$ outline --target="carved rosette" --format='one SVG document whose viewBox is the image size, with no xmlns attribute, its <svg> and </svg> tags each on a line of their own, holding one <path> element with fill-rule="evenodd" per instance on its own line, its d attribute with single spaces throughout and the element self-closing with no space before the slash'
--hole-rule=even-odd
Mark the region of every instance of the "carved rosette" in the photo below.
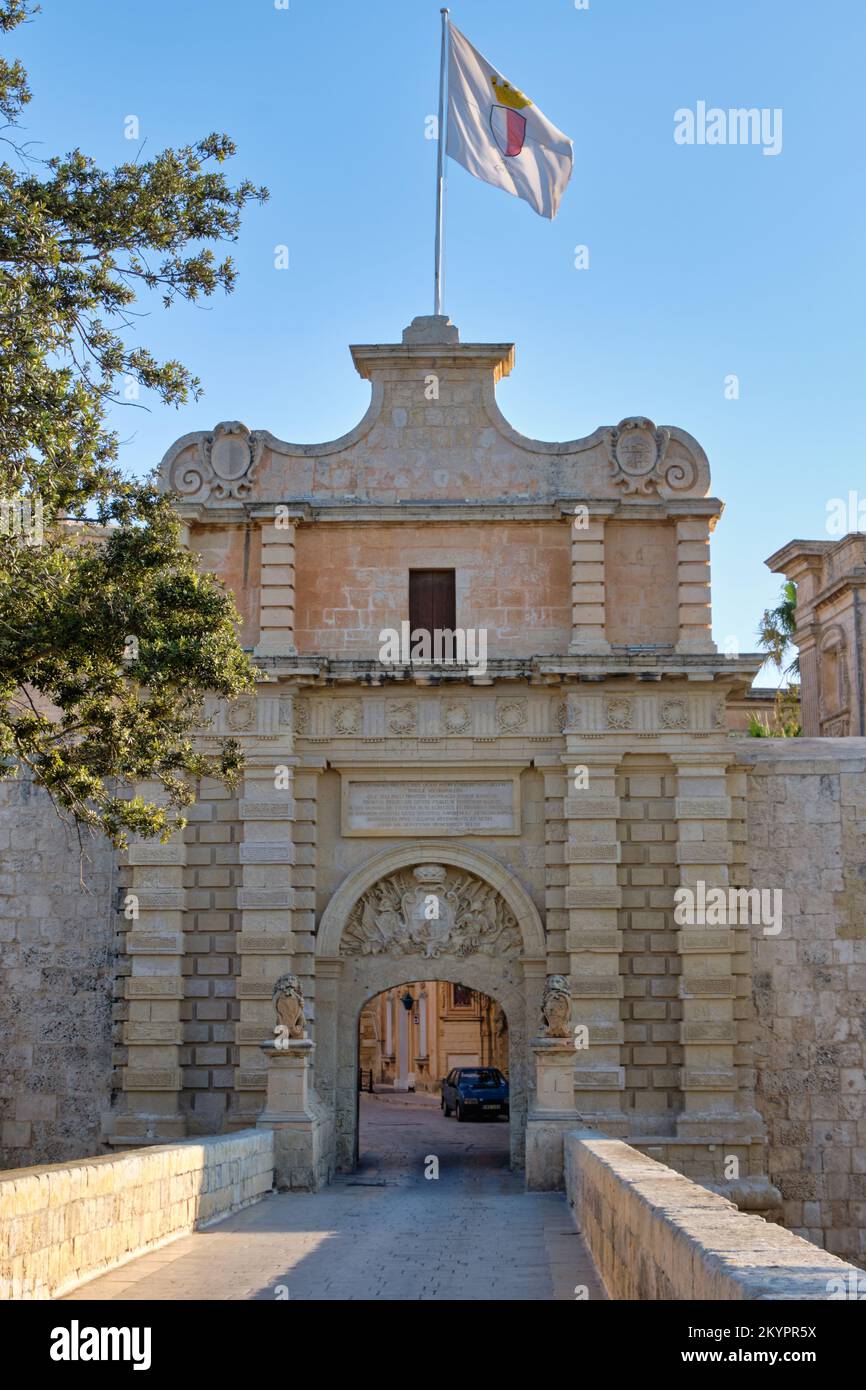
<svg viewBox="0 0 866 1390">
<path fill-rule="evenodd" d="M 506 734 L 515 733 L 524 727 L 527 721 L 527 709 L 525 700 L 507 700 L 497 703 L 497 721 L 500 731 Z"/>
<path fill-rule="evenodd" d="M 400 870 L 382 879 L 363 894 L 349 914 L 340 949 L 343 955 L 419 956 L 429 959 L 445 954 L 464 956 L 476 954 L 512 958 L 520 953 L 522 943 L 517 921 L 503 899 L 492 887 L 468 872 L 434 864 L 423 864 L 411 870 Z"/>
<path fill-rule="evenodd" d="M 219 423 L 212 432 L 200 436 L 195 454 L 191 457 L 181 456 L 171 467 L 168 488 L 185 498 L 193 497 L 212 498 L 217 501 L 242 500 L 250 495 L 255 474 L 263 449 L 263 436 L 250 431 L 240 420 Z"/>
<path fill-rule="evenodd" d="M 616 696 L 605 699 L 605 714 L 608 727 L 617 730 L 629 729 L 633 726 L 634 712 L 634 707 L 632 699 L 626 696 Z"/>
<path fill-rule="evenodd" d="M 689 723 L 689 715 L 688 702 L 684 697 L 669 697 L 661 702 L 661 721 L 664 728 L 676 730 L 687 728 Z"/>
<path fill-rule="evenodd" d="M 615 486 L 622 488 L 625 495 L 649 495 L 664 487 L 673 491 L 685 491 L 695 486 L 698 475 L 697 467 L 693 461 L 682 458 L 670 459 L 668 453 L 671 437 L 669 430 L 656 427 L 651 420 L 641 417 L 629 417 L 608 432 L 606 444 Z"/>
<path fill-rule="evenodd" d="M 333 710 L 333 723 L 334 733 L 346 736 L 359 734 L 362 726 L 362 705 L 360 700 L 338 701 Z"/>
<path fill-rule="evenodd" d="M 255 727 L 257 719 L 257 701 L 255 696 L 242 696 L 228 703 L 226 711 L 226 723 L 229 729 L 234 732 L 248 732 Z"/>
<path fill-rule="evenodd" d="M 449 704 L 445 707 L 442 720 L 445 731 L 451 734 L 461 734 L 469 730 L 471 726 L 471 710 L 469 704 L 464 701 L 457 701 Z"/>
<path fill-rule="evenodd" d="M 400 735 L 414 734 L 417 729 L 417 703 L 411 699 L 403 701 L 389 701 L 387 709 L 387 722 L 389 732 Z"/>
</svg>

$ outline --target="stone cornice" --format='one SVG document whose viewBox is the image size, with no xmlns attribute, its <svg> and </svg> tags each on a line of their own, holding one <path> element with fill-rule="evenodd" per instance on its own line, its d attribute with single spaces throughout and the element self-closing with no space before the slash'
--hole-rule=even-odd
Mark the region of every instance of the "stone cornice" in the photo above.
<svg viewBox="0 0 866 1390">
<path fill-rule="evenodd" d="M 519 681 L 529 685 L 557 685 L 564 682 L 595 683 L 613 680 L 655 681 L 665 679 L 696 681 L 730 681 L 732 686 L 749 686 L 766 658 L 757 653 L 728 657 L 714 653 L 702 654 L 650 651 L 578 656 L 553 655 L 489 660 L 483 676 L 474 674 L 472 668 L 422 664 L 388 667 L 376 660 L 332 658 L 320 655 L 255 657 L 255 661 L 267 680 L 293 680 L 325 687 L 356 686 L 368 687 L 435 686 L 459 684 L 482 687 L 505 681 Z"/>
<path fill-rule="evenodd" d="M 403 374 L 407 368 L 421 368 L 429 364 L 431 369 L 474 367 L 487 368 L 491 373 L 493 383 L 509 375 L 514 366 L 515 350 L 513 343 L 405 343 L 401 344 L 374 344 L 349 346 L 353 362 L 361 378 L 372 380 L 375 373 L 382 373 L 395 368 Z"/>
<path fill-rule="evenodd" d="M 570 520 L 577 506 L 587 507 L 591 519 L 613 519 L 631 521 L 655 521 L 696 517 L 719 518 L 725 505 L 719 498 L 592 498 L 573 495 L 549 501 L 532 501 L 526 498 L 463 501 L 426 499 L 391 505 L 352 499 L 335 500 L 303 499 L 267 501 L 259 500 L 247 505 L 213 506 L 203 502 L 177 502 L 176 510 L 183 521 L 219 526 L 245 524 L 251 520 L 266 521 L 276 518 L 279 506 L 281 520 L 304 524 L 323 522 L 358 525 L 379 524 L 415 524 L 422 522 L 475 525 L 481 522 Z"/>
<path fill-rule="evenodd" d="M 768 557 L 764 563 L 773 573 L 786 573 L 799 560 L 803 560 L 803 565 L 797 568 L 817 568 L 824 557 L 838 542 L 828 541 L 794 539 Z"/>
</svg>

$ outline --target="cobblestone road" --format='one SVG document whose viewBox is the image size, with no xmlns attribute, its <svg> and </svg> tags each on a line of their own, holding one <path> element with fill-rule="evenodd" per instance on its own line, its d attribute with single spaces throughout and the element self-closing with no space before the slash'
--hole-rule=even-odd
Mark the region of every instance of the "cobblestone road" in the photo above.
<svg viewBox="0 0 866 1390">
<path fill-rule="evenodd" d="M 356 1174 L 341 1177 L 317 1195 L 283 1194 L 269 1197 L 210 1229 L 182 1238 L 79 1288 L 68 1299 L 204 1300 L 530 1300 L 575 1299 L 575 1286 L 587 1286 L 591 1298 L 604 1297 L 562 1194 L 526 1194 L 522 1177 L 508 1170 L 508 1125 L 501 1121 L 459 1123 L 443 1116 L 431 1096 L 362 1095 L 361 1164 Z M 424 1177 L 427 1155 L 439 1157 L 439 1179 Z"/>
</svg>

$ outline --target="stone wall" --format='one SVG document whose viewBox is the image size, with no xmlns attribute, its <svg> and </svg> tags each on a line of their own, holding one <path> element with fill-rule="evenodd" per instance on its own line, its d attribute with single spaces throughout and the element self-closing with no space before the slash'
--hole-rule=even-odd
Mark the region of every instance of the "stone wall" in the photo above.
<svg viewBox="0 0 866 1390">
<path fill-rule="evenodd" d="M 75 831 L 61 822 L 48 797 L 23 776 L 0 784 L 0 1054 L 3 1058 L 0 1079 L 0 1167 L 9 1168 L 82 1156 L 98 1151 L 101 1113 L 109 1107 L 111 1088 L 111 1018 L 114 968 L 113 935 L 114 854 L 105 839 L 85 837 L 81 852 Z"/>
<path fill-rule="evenodd" d="M 859 1272 L 850 1265 L 760 1217 L 740 1213 L 732 1203 L 621 1142 L 585 1132 L 573 1132 L 564 1137 L 566 1192 L 577 1222 L 610 1298 L 629 1301 L 672 1300 L 819 1300 L 857 1296 Z"/>
<path fill-rule="evenodd" d="M 0 1177 L 0 1299 L 40 1299 L 56 1297 L 92 1277 L 171 1240 L 226 1216 L 271 1191 L 273 1175 L 273 1134 L 264 1130 L 249 1130 L 228 1138 L 190 1141 L 93 1159 L 80 1163 L 29 1168 Z"/>
<path fill-rule="evenodd" d="M 528 632 L 533 653 L 552 653 L 567 647 L 571 632 L 571 552 L 569 531 L 559 520 L 545 523 L 493 522 L 483 527 L 470 524 L 441 525 L 434 529 L 427 523 L 358 528 L 323 524 L 298 528 L 296 540 L 295 639 L 300 652 L 366 658 L 379 651 L 381 630 L 397 627 L 408 615 L 408 577 L 410 569 L 456 569 L 456 626 L 485 631 L 490 658 L 526 655 Z"/>
<path fill-rule="evenodd" d="M 866 840 L 866 739 L 744 740 L 736 744 L 739 760 L 747 770 L 749 886 L 783 889 L 783 927 L 774 937 L 753 928 L 753 976 L 756 1023 L 757 1102 L 769 1134 L 769 1176 L 783 1194 L 785 1226 L 849 1260 L 866 1261 Z"/>
</svg>

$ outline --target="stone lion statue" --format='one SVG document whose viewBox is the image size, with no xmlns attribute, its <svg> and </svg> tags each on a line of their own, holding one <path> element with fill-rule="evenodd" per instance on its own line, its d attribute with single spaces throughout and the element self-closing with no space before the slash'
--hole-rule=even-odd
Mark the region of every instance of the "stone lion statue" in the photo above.
<svg viewBox="0 0 866 1390">
<path fill-rule="evenodd" d="M 304 999 L 298 977 L 293 973 L 286 973 L 276 981 L 273 991 L 273 1001 L 278 1023 L 273 1031 L 278 1039 L 301 1039 L 305 1037 Z"/>
<path fill-rule="evenodd" d="M 566 978 L 561 975 L 552 975 L 548 977 L 542 1002 L 542 1014 L 544 1022 L 543 1032 L 548 1036 L 562 1038 L 569 1037 L 571 1033 L 570 1025 L 571 1005 L 570 994 Z"/>
</svg>

